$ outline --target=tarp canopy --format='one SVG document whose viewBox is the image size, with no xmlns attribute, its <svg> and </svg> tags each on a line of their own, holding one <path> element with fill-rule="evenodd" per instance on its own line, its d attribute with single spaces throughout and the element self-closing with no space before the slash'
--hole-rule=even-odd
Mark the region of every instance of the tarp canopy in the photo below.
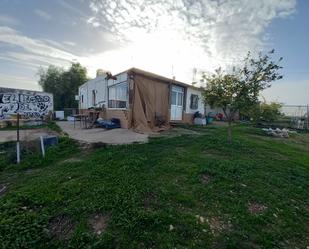
<svg viewBox="0 0 309 249">
<path fill-rule="evenodd" d="M 168 83 L 158 81 L 136 74 L 134 77 L 134 93 L 132 111 L 132 125 L 135 130 L 139 132 L 149 132 L 163 130 L 169 128 L 169 96 L 170 92 Z"/>
</svg>

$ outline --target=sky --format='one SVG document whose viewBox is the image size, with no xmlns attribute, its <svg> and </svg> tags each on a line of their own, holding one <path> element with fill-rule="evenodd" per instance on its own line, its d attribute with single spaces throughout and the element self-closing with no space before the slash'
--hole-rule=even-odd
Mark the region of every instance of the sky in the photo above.
<svg viewBox="0 0 309 249">
<path fill-rule="evenodd" d="M 138 68 L 189 83 L 194 80 L 199 81 L 201 72 L 210 72 L 219 67 L 226 68 L 239 64 L 248 51 L 264 53 L 274 48 L 276 52 L 274 60 L 283 56 L 281 64 L 284 78 L 262 93 L 267 101 L 278 101 L 291 105 L 305 105 L 309 103 L 309 0 L 140 0 L 7 0 L 0 0 L 0 86 L 33 90 L 40 90 L 38 83 L 38 69 L 54 65 L 66 68 L 73 62 L 79 62 L 88 69 L 89 77 L 95 77 L 95 73 L 98 68 L 110 71 L 115 74 L 132 67 Z"/>
</svg>

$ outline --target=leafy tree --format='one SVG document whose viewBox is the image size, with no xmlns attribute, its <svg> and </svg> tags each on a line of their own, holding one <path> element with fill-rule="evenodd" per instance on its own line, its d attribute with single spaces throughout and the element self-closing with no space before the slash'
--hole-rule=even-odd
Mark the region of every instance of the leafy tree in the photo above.
<svg viewBox="0 0 309 249">
<path fill-rule="evenodd" d="M 87 70 L 78 63 L 72 63 L 71 67 L 67 71 L 62 68 L 51 65 L 45 70 L 41 68 L 38 73 L 39 77 L 39 83 L 44 91 L 54 94 L 54 108 L 57 110 L 61 110 L 64 108 L 77 108 L 79 104 L 75 101 L 75 97 L 78 93 L 78 87 L 88 80 L 87 77 Z"/>
<path fill-rule="evenodd" d="M 222 108 L 228 123 L 228 141 L 232 142 L 232 123 L 235 119 L 235 115 L 242 111 L 246 111 L 259 102 L 259 96 L 261 91 L 271 86 L 272 81 L 281 79 L 282 75 L 278 72 L 282 67 L 277 64 L 283 59 L 281 58 L 276 62 L 272 60 L 271 55 L 275 52 L 273 50 L 263 56 L 260 52 L 257 57 L 253 57 L 250 52 L 248 54 L 244 60 L 243 66 L 239 67 L 234 67 L 231 73 L 226 73 L 220 68 L 216 70 L 214 74 L 211 75 L 203 74 L 203 81 L 206 81 L 206 86 L 204 92 L 203 91 L 204 102 L 214 106 Z"/>
<path fill-rule="evenodd" d="M 283 116 L 283 115 L 280 110 L 282 106 L 283 105 L 277 102 L 266 103 L 266 101 L 262 101 L 264 102 L 261 102 L 244 112 L 242 114 L 250 118 L 251 121 L 255 123 L 263 122 L 267 122 L 269 123 L 277 121 L 279 118 Z"/>
</svg>

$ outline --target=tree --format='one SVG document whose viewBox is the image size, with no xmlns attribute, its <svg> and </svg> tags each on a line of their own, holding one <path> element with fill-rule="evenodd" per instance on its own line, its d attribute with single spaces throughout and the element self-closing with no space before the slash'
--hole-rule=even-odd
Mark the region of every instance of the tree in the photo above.
<svg viewBox="0 0 309 249">
<path fill-rule="evenodd" d="M 203 74 L 203 78 L 206 82 L 206 86 L 203 93 L 204 102 L 214 106 L 222 108 L 228 123 L 228 141 L 232 142 L 232 123 L 235 119 L 235 115 L 241 111 L 246 111 L 259 102 L 259 96 L 261 91 L 271 86 L 271 82 L 283 78 L 279 71 L 282 67 L 278 65 L 282 58 L 275 62 L 271 59 L 271 55 L 275 52 L 273 50 L 263 56 L 260 52 L 256 58 L 249 52 L 244 60 L 243 66 L 238 67 L 234 67 L 231 73 L 226 73 L 220 68 L 216 70 L 214 74 L 211 75 Z"/>
<path fill-rule="evenodd" d="M 263 102 L 260 102 L 256 105 L 244 112 L 241 113 L 250 119 L 253 123 L 265 122 L 269 123 L 277 121 L 279 118 L 285 116 L 281 112 L 280 110 L 282 106 L 282 104 L 275 102 L 268 103 L 264 100 Z"/>
<path fill-rule="evenodd" d="M 71 67 L 67 71 L 62 68 L 51 65 L 45 70 L 41 68 L 38 73 L 39 77 L 39 83 L 43 89 L 45 91 L 53 94 L 54 98 L 54 108 L 57 110 L 61 110 L 64 108 L 77 108 L 78 104 L 74 96 L 78 94 L 78 87 L 84 83 L 88 80 L 87 75 L 87 70 L 78 63 L 72 63 Z"/>
</svg>

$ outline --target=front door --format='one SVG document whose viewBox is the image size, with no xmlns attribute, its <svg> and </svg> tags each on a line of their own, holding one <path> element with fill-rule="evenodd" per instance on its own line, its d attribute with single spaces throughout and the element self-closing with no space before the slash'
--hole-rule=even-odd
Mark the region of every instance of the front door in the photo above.
<svg viewBox="0 0 309 249">
<path fill-rule="evenodd" d="M 181 120 L 182 120 L 183 110 L 184 89 L 183 87 L 176 86 L 172 86 L 171 101 L 171 120 L 176 120 L 174 121 Z"/>
</svg>

